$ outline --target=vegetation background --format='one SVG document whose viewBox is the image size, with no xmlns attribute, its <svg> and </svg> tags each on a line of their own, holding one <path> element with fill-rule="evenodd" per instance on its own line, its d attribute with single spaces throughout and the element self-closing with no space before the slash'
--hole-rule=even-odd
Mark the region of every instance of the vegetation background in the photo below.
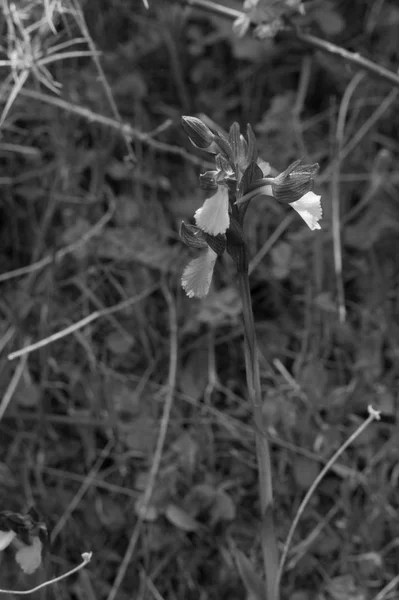
<svg viewBox="0 0 399 600">
<path fill-rule="evenodd" d="M 301 499 L 327 460 L 367 415 L 367 405 L 383 411 L 383 421 L 371 425 L 341 457 L 317 489 L 298 526 L 283 579 L 283 600 L 384 600 L 399 598 L 398 442 L 399 315 L 398 86 L 303 40 L 292 29 L 260 41 L 235 35 L 228 19 L 166 0 L 150 0 L 148 11 L 141 1 L 106 0 L 3 0 L 1 5 L 0 272 L 0 508 L 22 512 L 33 504 L 48 524 L 52 542 L 43 567 L 31 577 L 21 574 L 10 547 L 0 554 L 0 588 L 24 589 L 78 565 L 82 551 L 93 551 L 92 562 L 78 574 L 32 597 L 69 599 L 240 600 L 246 597 L 231 551 L 238 546 L 261 573 L 257 482 L 253 426 L 246 392 L 240 307 L 232 266 L 227 259 L 217 267 L 213 290 L 203 302 L 186 298 L 180 287 L 180 276 L 191 252 L 178 239 L 181 220 L 190 220 L 205 196 L 198 186 L 198 174 L 209 168 L 207 156 L 191 147 L 180 125 L 181 115 L 202 115 L 226 131 L 233 121 L 254 126 L 262 158 L 280 172 L 299 157 L 322 165 L 315 192 L 321 193 L 324 213 L 321 232 L 311 233 L 293 211 L 259 197 L 251 203 L 245 227 L 251 254 L 253 300 L 260 346 L 265 420 L 273 451 L 277 537 L 283 545 Z M 306 13 L 296 21 L 301 30 L 363 56 L 395 73 L 398 67 L 399 8 L 395 0 L 313 0 L 305 3 Z M 242 2 L 225 0 L 227 6 L 242 10 Z"/>
</svg>

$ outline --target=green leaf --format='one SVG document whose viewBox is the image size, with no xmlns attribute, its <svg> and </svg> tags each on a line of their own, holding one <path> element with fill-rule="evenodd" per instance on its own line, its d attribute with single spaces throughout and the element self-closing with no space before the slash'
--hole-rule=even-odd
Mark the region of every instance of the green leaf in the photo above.
<svg viewBox="0 0 399 600">
<path fill-rule="evenodd" d="M 196 531 L 200 528 L 200 524 L 183 509 L 174 504 L 169 504 L 165 511 L 165 516 L 169 522 L 177 527 L 182 530 L 188 532 L 192 532 Z"/>
<path fill-rule="evenodd" d="M 246 589 L 252 600 L 266 600 L 264 584 L 258 574 L 256 573 L 252 564 L 246 556 L 237 548 L 233 548 L 233 552 L 241 579 Z"/>
</svg>

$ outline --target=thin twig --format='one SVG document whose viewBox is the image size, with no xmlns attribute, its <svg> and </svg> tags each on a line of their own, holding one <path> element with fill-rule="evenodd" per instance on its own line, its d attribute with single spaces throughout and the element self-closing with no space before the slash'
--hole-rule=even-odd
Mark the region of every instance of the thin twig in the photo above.
<svg viewBox="0 0 399 600">
<path fill-rule="evenodd" d="M 283 220 L 274 231 L 268 238 L 256 255 L 252 258 L 249 264 L 249 274 L 251 274 L 258 266 L 267 254 L 272 247 L 278 240 L 282 234 L 287 228 L 291 223 L 294 220 L 295 216 L 291 211 Z"/>
<path fill-rule="evenodd" d="M 176 310 L 174 300 L 166 284 L 162 284 L 162 290 L 168 306 L 169 316 L 170 344 L 170 353 L 168 382 L 166 390 L 166 395 L 160 427 L 152 465 L 149 473 L 147 485 L 143 497 L 142 504 L 142 508 L 139 513 L 137 521 L 121 564 L 107 600 L 115 600 L 131 560 L 139 538 L 154 488 L 157 475 L 159 470 L 174 397 L 176 384 L 178 341 L 178 334 Z"/>
<path fill-rule="evenodd" d="M 0 594 L 21 595 L 28 595 L 40 590 L 48 586 L 58 582 L 81 570 L 83 568 L 90 562 L 92 556 L 92 552 L 86 552 L 81 555 L 82 557 L 82 562 L 78 565 L 69 571 L 57 577 L 50 580 L 46 581 L 35 587 L 27 590 L 10 590 L 0 589 Z"/>
<path fill-rule="evenodd" d="M 76 105 L 61 98 L 33 90 L 22 88 L 19 92 L 19 96 L 25 97 L 37 100 L 65 111 L 79 116 L 92 123 L 97 123 L 113 129 L 117 131 L 125 138 L 136 139 L 145 145 L 161 153 L 179 156 L 188 162 L 198 166 L 213 167 L 214 165 L 203 159 L 197 157 L 187 152 L 184 148 L 155 140 L 150 134 L 138 130 L 125 122 L 122 123 L 115 119 L 95 112 L 88 108 Z M 11 89 L 10 83 L 5 88 Z"/>
<path fill-rule="evenodd" d="M 86 244 L 93 237 L 99 234 L 112 217 L 115 209 L 115 203 L 112 202 L 106 214 L 102 216 L 100 220 L 90 229 L 85 233 L 75 242 L 68 245 L 51 255 L 47 255 L 38 261 L 29 265 L 0 274 L 0 283 L 22 276 L 30 274 L 52 264 L 56 263 L 68 254 L 72 253 Z"/>
<path fill-rule="evenodd" d="M 332 202 L 332 228 L 334 265 L 336 281 L 338 309 L 339 322 L 343 323 L 346 319 L 345 294 L 343 280 L 342 257 L 341 231 L 340 210 L 340 180 L 339 182 L 341 161 L 340 157 L 344 143 L 345 123 L 348 110 L 351 98 L 357 87 L 364 78 L 365 73 L 361 71 L 355 75 L 347 87 L 342 98 L 339 111 L 336 129 L 336 159 L 331 182 Z"/>
<path fill-rule="evenodd" d="M 76 493 L 55 526 L 51 532 L 51 543 L 54 543 L 59 534 L 72 514 L 78 506 L 91 485 L 93 480 L 94 479 L 105 460 L 108 456 L 114 444 L 114 440 L 110 440 L 100 453 L 98 458 L 88 474 L 85 478 L 77 493 Z"/>
<path fill-rule="evenodd" d="M 331 54 L 346 61 L 378 78 L 382 79 L 398 88 L 399 86 L 399 76 L 395 73 L 376 63 L 368 59 L 363 57 L 358 53 L 354 53 L 347 50 L 330 42 L 309 34 L 302 33 L 296 29 L 296 37 L 301 41 L 314 48 L 316 48 L 328 54 Z"/>
<path fill-rule="evenodd" d="M 324 477 L 342 454 L 365 429 L 375 420 L 380 420 L 380 412 L 368 406 L 369 416 L 350 436 L 333 455 L 320 472 L 306 493 L 299 507 L 289 531 L 280 562 L 277 577 L 277 585 L 280 585 L 282 574 L 293 537 L 300 519 L 304 511 L 316 489 Z"/>
<path fill-rule="evenodd" d="M 14 394 L 20 380 L 22 376 L 26 365 L 27 359 L 27 355 L 22 357 L 15 370 L 11 380 L 3 397 L 0 404 L 0 422 Z"/>
<path fill-rule="evenodd" d="M 368 132 L 379 120 L 389 108 L 390 108 L 397 98 L 399 94 L 399 90 L 393 89 L 377 107 L 375 111 L 360 127 L 353 137 L 342 150 L 338 157 L 333 158 L 330 162 L 328 166 L 318 178 L 318 183 L 323 183 L 329 179 L 334 168 L 337 160 L 343 161 L 357 146 Z"/>
<path fill-rule="evenodd" d="M 374 598 L 373 600 L 384 600 L 389 592 L 391 592 L 399 583 L 399 574 L 398 574 L 390 581 L 387 584 Z M 395 597 L 397 598 L 397 594 Z"/>
<path fill-rule="evenodd" d="M 78 17 L 77 21 L 86 40 L 92 54 L 93 61 L 96 67 L 99 76 L 99 80 L 102 85 L 104 90 L 113 115 L 118 122 L 122 125 L 123 123 L 121 115 L 117 106 L 111 89 L 109 85 L 93 41 L 89 31 L 87 25 L 83 12 L 80 5 L 79 0 L 74 0 L 75 9 Z M 133 165 L 137 162 L 129 136 L 124 136 L 124 139 L 128 154 L 129 160 Z"/>
<path fill-rule="evenodd" d="M 8 360 L 13 360 L 19 357 L 37 350 L 63 338 L 79 330 L 98 319 L 122 310 L 135 304 L 151 295 L 158 288 L 157 284 L 148 288 L 142 292 L 115 305 L 101 310 L 95 311 L 86 317 L 62 330 L 55 333 L 39 341 L 13 352 L 8 355 Z"/>
<path fill-rule="evenodd" d="M 293 27 L 291 31 L 298 39 L 307 45 L 342 59 L 367 72 L 399 88 L 399 75 L 380 65 L 379 65 L 368 59 L 363 57 L 358 53 L 354 53 L 332 43 L 307 33 L 303 33 L 298 29 Z M 246 14 L 241 11 L 233 9 L 209 0 L 179 0 L 182 4 L 191 6 L 229 19 L 234 21 Z"/>
</svg>

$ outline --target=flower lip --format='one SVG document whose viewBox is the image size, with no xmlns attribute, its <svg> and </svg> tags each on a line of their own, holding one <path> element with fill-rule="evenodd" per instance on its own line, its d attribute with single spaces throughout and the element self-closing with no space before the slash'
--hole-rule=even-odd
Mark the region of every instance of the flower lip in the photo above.
<svg viewBox="0 0 399 600">
<path fill-rule="evenodd" d="M 202 207 L 196 211 L 194 216 L 196 221 L 196 225 L 205 232 L 211 235 L 215 236 L 219 234 L 224 234 L 228 228 L 230 223 L 228 190 L 226 186 L 220 185 L 214 195 L 206 199 Z"/>
<path fill-rule="evenodd" d="M 311 191 L 310 191 L 297 200 L 289 204 L 296 210 L 311 230 L 318 229 L 322 229 L 318 221 L 322 218 L 322 208 L 320 200 L 321 196 L 315 194 Z"/>
<path fill-rule="evenodd" d="M 217 255 L 211 248 L 206 249 L 201 252 L 200 256 L 192 260 L 185 268 L 181 280 L 182 286 L 188 297 L 192 298 L 194 297 L 203 298 L 208 294 L 212 278 Z"/>
</svg>

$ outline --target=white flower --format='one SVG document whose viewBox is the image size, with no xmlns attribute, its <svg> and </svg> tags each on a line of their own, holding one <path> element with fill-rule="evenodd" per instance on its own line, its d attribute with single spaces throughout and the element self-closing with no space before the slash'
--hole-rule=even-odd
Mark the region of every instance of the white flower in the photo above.
<svg viewBox="0 0 399 600">
<path fill-rule="evenodd" d="M 322 228 L 318 222 L 322 217 L 322 209 L 320 200 L 321 196 L 317 195 L 311 191 L 308 192 L 298 200 L 289 205 L 296 210 L 311 230 Z"/>
<path fill-rule="evenodd" d="M 0 530 L 0 551 L 4 550 L 11 542 L 16 536 L 16 534 L 13 530 L 8 531 L 4 531 Z"/>
<path fill-rule="evenodd" d="M 219 234 L 224 234 L 230 225 L 228 189 L 224 186 L 218 186 L 216 193 L 205 201 L 202 207 L 195 212 L 195 218 L 197 226 L 205 232 L 211 235 L 215 236 Z"/>
<path fill-rule="evenodd" d="M 322 217 L 322 208 L 320 200 L 321 196 L 315 194 L 310 190 L 299 199 L 289 204 L 295 210 L 296 210 L 311 230 L 322 228 L 318 222 Z M 272 185 L 265 184 L 251 191 L 246 194 L 236 202 L 236 205 L 240 205 L 256 196 L 263 195 L 272 196 Z"/>
<path fill-rule="evenodd" d="M 209 247 L 200 253 L 202 254 L 193 260 L 186 266 L 181 279 L 183 289 L 190 298 L 194 297 L 201 298 L 205 297 L 209 290 L 212 278 L 215 263 L 218 255 Z"/>
<path fill-rule="evenodd" d="M 21 548 L 16 552 L 15 559 L 25 573 L 30 574 L 32 573 L 40 566 L 42 558 L 42 544 L 38 536 L 33 537 L 31 545 L 27 545 L 23 544 Z"/>
</svg>

